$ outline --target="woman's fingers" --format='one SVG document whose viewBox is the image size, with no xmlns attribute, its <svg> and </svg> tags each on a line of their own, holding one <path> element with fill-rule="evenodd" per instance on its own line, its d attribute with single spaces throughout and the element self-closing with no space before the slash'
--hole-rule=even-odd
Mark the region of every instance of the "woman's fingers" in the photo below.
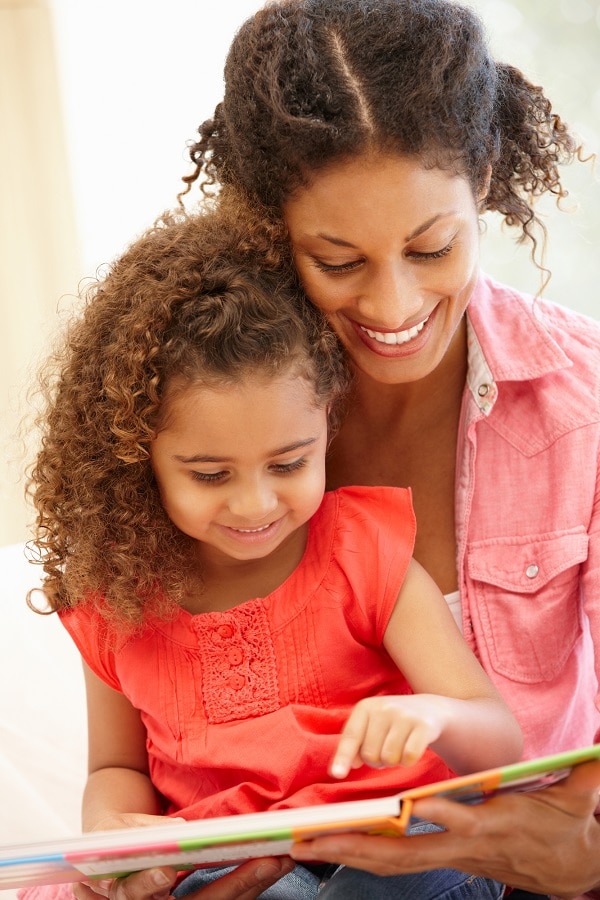
<svg viewBox="0 0 600 900">
<path fill-rule="evenodd" d="M 275 857 L 256 860 L 251 860 L 239 866 L 233 871 L 225 875 L 199 891 L 186 896 L 186 900 L 256 900 L 260 894 L 294 868 L 295 862 L 288 857 Z"/>
</svg>

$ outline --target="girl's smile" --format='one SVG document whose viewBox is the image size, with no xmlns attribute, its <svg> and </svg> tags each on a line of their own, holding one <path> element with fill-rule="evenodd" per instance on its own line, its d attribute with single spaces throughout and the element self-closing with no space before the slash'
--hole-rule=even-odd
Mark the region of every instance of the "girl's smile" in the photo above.
<svg viewBox="0 0 600 900">
<path fill-rule="evenodd" d="M 272 522 L 252 528 L 237 528 L 233 526 L 221 525 L 217 526 L 223 531 L 224 536 L 240 542 L 240 544 L 259 545 L 272 541 L 277 535 L 284 522 L 284 518 L 278 518 Z"/>
<path fill-rule="evenodd" d="M 327 443 L 327 410 L 318 405 L 314 389 L 292 366 L 283 374 L 274 376 L 258 371 L 235 383 L 194 383 L 167 387 L 162 423 L 151 445 L 151 461 L 166 512 L 176 526 L 197 542 L 197 554 L 202 568 L 228 566 L 235 560 L 241 562 L 262 561 L 276 552 L 279 566 L 289 557 L 291 571 L 304 550 L 307 523 L 321 503 L 325 482 L 325 454 Z"/>
</svg>

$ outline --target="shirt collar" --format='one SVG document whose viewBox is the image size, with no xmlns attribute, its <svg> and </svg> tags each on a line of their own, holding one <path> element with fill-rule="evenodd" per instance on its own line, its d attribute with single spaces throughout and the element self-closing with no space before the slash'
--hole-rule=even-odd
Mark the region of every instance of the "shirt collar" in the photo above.
<svg viewBox="0 0 600 900">
<path fill-rule="evenodd" d="M 571 361 L 545 328 L 537 309 L 535 298 L 520 294 L 510 288 L 495 282 L 486 275 L 480 274 L 467 310 L 467 336 L 468 358 L 467 384 L 478 408 L 486 415 L 492 410 L 498 395 L 498 381 L 528 381 L 571 365 Z"/>
</svg>

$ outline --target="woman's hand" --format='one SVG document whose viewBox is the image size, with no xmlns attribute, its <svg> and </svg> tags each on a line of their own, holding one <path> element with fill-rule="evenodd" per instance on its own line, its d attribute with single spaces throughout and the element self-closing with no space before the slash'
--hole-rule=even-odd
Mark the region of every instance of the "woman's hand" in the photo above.
<svg viewBox="0 0 600 900">
<path fill-rule="evenodd" d="M 254 900 L 265 890 L 294 868 L 294 863 L 287 856 L 250 860 L 198 891 L 187 895 L 192 900 L 197 896 L 200 900 Z M 106 879 L 72 885 L 73 894 L 79 900 L 98 900 L 99 895 L 114 900 L 167 900 L 177 879 L 177 870 L 172 867 L 154 867 L 122 878 Z M 186 821 L 182 818 L 157 816 L 144 814 L 122 814 L 102 820 L 94 830 L 160 825 Z"/>
<path fill-rule="evenodd" d="M 600 885 L 600 822 L 594 816 L 598 801 L 600 778 L 600 762 L 594 761 L 577 767 L 564 782 L 535 792 L 499 795 L 482 804 L 470 806 L 443 799 L 423 799 L 414 804 L 414 814 L 444 826 L 448 831 L 403 838 L 391 838 L 354 834 L 329 836 L 294 845 L 290 854 L 298 861 L 322 860 L 364 869 L 382 875 L 409 873 L 443 867 L 450 867 L 497 880 L 528 891 L 571 898 Z"/>
<path fill-rule="evenodd" d="M 294 862 L 287 857 L 276 857 L 263 859 L 249 860 L 200 890 L 185 896 L 191 900 L 254 900 L 265 890 L 294 868 Z M 177 870 L 168 867 L 150 869 L 122 878 L 114 879 L 109 883 L 99 883 L 103 887 L 80 884 L 73 887 L 74 893 L 78 900 L 98 900 L 98 892 L 112 900 L 166 900 L 170 897 L 172 888 L 177 878 Z"/>
</svg>

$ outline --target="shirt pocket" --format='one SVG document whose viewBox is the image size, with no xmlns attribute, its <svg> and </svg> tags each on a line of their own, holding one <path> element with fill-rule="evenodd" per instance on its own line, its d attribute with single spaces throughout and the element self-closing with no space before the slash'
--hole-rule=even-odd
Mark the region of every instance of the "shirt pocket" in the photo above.
<svg viewBox="0 0 600 900">
<path fill-rule="evenodd" d="M 499 674 L 517 682 L 534 683 L 553 680 L 565 664 L 581 631 L 580 616 L 580 564 L 587 559 L 589 537 L 583 525 L 572 529 L 515 538 L 498 538 L 474 543 L 468 548 L 467 569 L 472 582 L 475 602 L 472 618 L 477 641 L 485 643 L 493 669 Z"/>
</svg>

